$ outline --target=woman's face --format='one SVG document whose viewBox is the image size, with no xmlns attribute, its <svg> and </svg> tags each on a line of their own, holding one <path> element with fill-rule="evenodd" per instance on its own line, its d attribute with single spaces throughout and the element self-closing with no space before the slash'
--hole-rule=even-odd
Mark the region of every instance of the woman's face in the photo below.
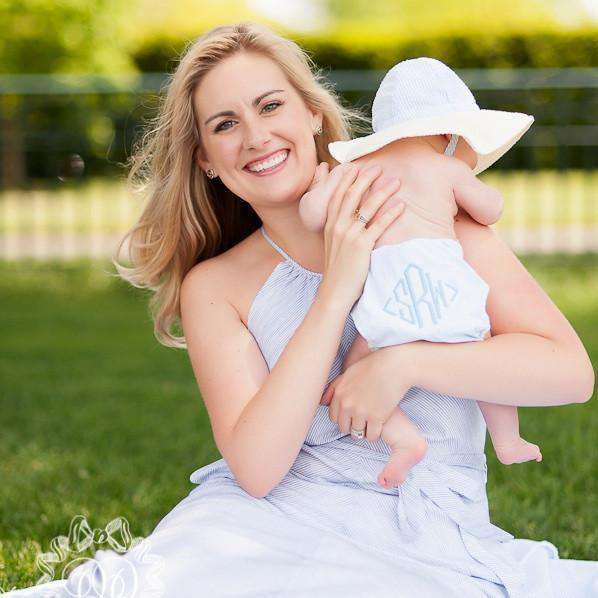
<svg viewBox="0 0 598 598">
<path fill-rule="evenodd" d="M 261 205 L 296 201 L 307 189 L 313 177 L 317 162 L 314 132 L 322 121 L 322 113 L 312 113 L 277 64 L 261 54 L 241 52 L 223 60 L 204 77 L 195 92 L 194 99 L 200 133 L 205 154 L 199 149 L 197 159 L 202 169 L 212 168 L 227 188 L 251 204 Z"/>
</svg>

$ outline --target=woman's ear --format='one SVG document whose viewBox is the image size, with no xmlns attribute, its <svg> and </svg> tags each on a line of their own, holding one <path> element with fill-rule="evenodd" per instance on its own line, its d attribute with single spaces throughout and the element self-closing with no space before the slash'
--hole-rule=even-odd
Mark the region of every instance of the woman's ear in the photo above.
<svg viewBox="0 0 598 598">
<path fill-rule="evenodd" d="M 195 161 L 200 167 L 205 172 L 212 167 L 212 165 L 205 155 L 205 153 L 201 147 L 202 146 L 198 146 L 195 151 Z"/>
<path fill-rule="evenodd" d="M 315 133 L 317 130 L 321 130 L 323 125 L 323 113 L 321 112 L 312 112 L 312 131 Z"/>
</svg>

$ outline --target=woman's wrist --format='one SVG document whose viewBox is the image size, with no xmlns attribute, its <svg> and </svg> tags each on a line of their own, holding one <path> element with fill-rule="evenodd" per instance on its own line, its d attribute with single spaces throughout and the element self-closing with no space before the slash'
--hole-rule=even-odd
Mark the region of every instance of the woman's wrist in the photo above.
<svg viewBox="0 0 598 598">
<path fill-rule="evenodd" d="M 418 370 L 418 351 L 413 349 L 416 343 L 405 343 L 405 344 L 385 346 L 375 351 L 385 360 L 384 368 L 388 375 L 393 375 L 400 376 L 402 384 L 406 385 L 409 387 L 417 386 L 420 382 L 420 378 Z"/>
<path fill-rule="evenodd" d="M 347 300 L 328 285 L 324 279 L 320 284 L 316 294 L 314 302 L 318 303 L 324 310 L 328 311 L 332 314 L 342 315 L 345 319 L 351 308 L 352 304 L 348 304 Z"/>
</svg>

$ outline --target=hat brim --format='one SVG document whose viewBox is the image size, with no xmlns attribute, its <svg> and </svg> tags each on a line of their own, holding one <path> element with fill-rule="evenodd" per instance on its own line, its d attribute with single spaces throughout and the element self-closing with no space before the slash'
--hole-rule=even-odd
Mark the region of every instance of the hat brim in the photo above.
<svg viewBox="0 0 598 598">
<path fill-rule="evenodd" d="M 487 168 L 508 151 L 523 135 L 530 127 L 534 120 L 533 116 L 523 113 L 481 109 L 463 112 L 456 112 L 439 116 L 417 119 L 399 123 L 381 131 L 362 137 L 347 141 L 337 141 L 329 144 L 328 149 L 333 158 L 339 162 L 349 162 L 377 150 L 393 141 L 403 138 L 441 134 L 457 134 L 463 137 L 477 154 L 477 163 L 473 171 L 476 175 Z"/>
</svg>

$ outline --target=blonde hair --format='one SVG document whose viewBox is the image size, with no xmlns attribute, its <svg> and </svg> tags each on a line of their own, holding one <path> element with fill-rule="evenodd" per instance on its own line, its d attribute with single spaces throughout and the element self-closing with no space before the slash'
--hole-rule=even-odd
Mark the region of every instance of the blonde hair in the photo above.
<svg viewBox="0 0 598 598">
<path fill-rule="evenodd" d="M 250 21 L 212 28 L 186 47 L 176 70 L 170 77 L 165 87 L 166 93 L 157 115 L 135 146 L 127 164 L 130 168 L 126 181 L 134 193 L 147 197 L 141 215 L 120 241 L 112 261 L 120 276 L 136 287 L 155 291 L 148 304 L 154 323 L 154 336 L 165 346 L 186 348 L 185 338 L 174 333 L 171 327 L 180 324 L 180 288 L 185 275 L 195 264 L 225 251 L 248 236 L 262 224 L 250 205 L 226 188 L 218 178 L 209 179 L 193 158 L 201 142 L 194 109 L 193 94 L 203 77 L 223 59 L 241 51 L 259 53 L 275 61 L 309 107 L 323 113 L 322 134 L 315 137 L 318 162 L 326 161 L 332 168 L 336 163 L 326 148 L 330 141 L 350 139 L 350 134 L 364 130 L 370 120 L 358 110 L 344 106 L 330 84 L 308 55 L 294 42 L 281 36 L 265 26 Z M 124 244 L 128 244 L 127 251 L 132 267 L 120 264 L 118 259 Z"/>
</svg>

